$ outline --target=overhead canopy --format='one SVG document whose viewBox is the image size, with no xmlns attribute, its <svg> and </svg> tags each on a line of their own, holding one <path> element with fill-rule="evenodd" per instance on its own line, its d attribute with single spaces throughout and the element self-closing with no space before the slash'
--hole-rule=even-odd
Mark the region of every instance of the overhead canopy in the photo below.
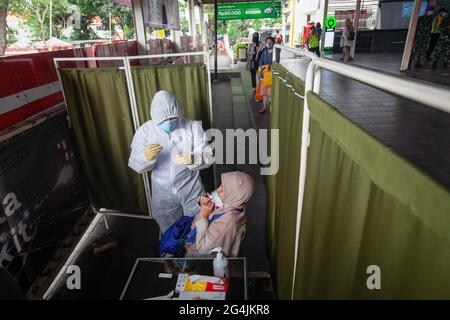
<svg viewBox="0 0 450 320">
<path fill-rule="evenodd" d="M 227 3 L 244 2 L 266 2 L 269 0 L 250 0 L 252 1 L 246 0 L 217 0 L 217 3 Z M 195 2 L 197 3 L 210 4 L 214 4 L 214 0 L 196 0 Z"/>
</svg>

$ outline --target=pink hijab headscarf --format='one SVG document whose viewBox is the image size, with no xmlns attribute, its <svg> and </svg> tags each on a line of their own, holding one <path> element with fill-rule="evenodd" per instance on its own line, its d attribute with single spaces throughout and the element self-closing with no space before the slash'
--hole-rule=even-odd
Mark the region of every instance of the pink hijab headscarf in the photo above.
<svg viewBox="0 0 450 320">
<path fill-rule="evenodd" d="M 224 205 L 224 209 L 228 209 L 228 210 L 244 206 L 249 200 L 254 192 L 255 188 L 255 182 L 253 178 L 247 174 L 239 171 L 224 173 L 221 176 L 222 186 L 223 184 L 224 197 L 223 201 Z"/>
</svg>

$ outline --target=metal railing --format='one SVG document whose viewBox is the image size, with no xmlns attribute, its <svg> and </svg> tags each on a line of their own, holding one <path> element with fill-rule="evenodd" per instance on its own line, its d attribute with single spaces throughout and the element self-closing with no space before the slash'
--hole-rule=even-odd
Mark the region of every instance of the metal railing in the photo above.
<svg viewBox="0 0 450 320">
<path fill-rule="evenodd" d="M 307 160 L 310 137 L 309 127 L 310 121 L 310 111 L 308 103 L 307 93 L 310 91 L 320 95 L 321 69 L 325 69 L 390 93 L 399 96 L 412 100 L 445 112 L 450 113 L 450 90 L 446 87 L 417 80 L 398 76 L 367 68 L 343 63 L 324 58 L 320 58 L 305 50 L 292 48 L 279 45 L 275 45 L 275 48 L 288 51 L 302 56 L 306 56 L 311 58 L 307 71 L 305 81 L 305 95 L 302 126 L 299 184 L 297 211 L 294 263 L 291 298 L 294 299 L 294 286 L 296 278 L 296 267 L 298 263 L 298 250 L 299 246 L 301 218 L 304 198 L 307 167 Z M 275 49 L 273 55 L 275 62 Z"/>
</svg>

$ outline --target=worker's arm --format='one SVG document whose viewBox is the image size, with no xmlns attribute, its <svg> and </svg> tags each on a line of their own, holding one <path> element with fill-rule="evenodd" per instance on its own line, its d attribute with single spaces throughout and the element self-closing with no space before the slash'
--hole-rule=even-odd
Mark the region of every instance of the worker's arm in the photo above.
<svg viewBox="0 0 450 320">
<path fill-rule="evenodd" d="M 136 132 L 134 136 L 132 141 L 131 148 L 132 148 L 128 163 L 128 166 L 135 171 L 140 174 L 153 170 L 156 162 L 156 157 L 152 160 L 148 160 L 145 155 L 145 150 L 151 143 L 147 138 L 145 134 L 145 129 L 141 126 Z"/>
</svg>

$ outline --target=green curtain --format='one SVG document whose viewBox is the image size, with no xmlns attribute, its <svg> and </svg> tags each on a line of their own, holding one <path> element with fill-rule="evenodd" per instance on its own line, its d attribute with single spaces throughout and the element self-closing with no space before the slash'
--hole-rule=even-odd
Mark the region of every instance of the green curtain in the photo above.
<svg viewBox="0 0 450 320">
<path fill-rule="evenodd" d="M 294 90 L 302 96 L 304 92 L 304 85 L 302 81 L 292 75 L 279 64 L 274 63 L 271 68 L 274 72 L 272 88 L 272 106 L 270 122 L 270 129 L 279 129 L 279 170 L 277 174 L 267 177 L 267 215 L 266 226 L 267 249 L 271 267 L 271 272 L 275 282 L 278 298 L 283 299 L 291 298 L 292 278 L 294 266 L 294 261 L 296 224 L 298 185 L 301 139 L 303 108 L 303 100 L 294 94 Z M 287 82 L 282 81 L 278 76 L 284 78 Z"/>
<path fill-rule="evenodd" d="M 141 176 L 133 172 L 127 165 L 131 148 L 130 146 L 134 133 L 124 73 L 116 68 L 105 68 L 103 69 L 63 69 L 60 73 L 68 111 L 76 140 L 78 154 L 85 176 L 92 204 L 97 207 L 101 207 L 139 214 L 148 214 L 144 187 Z"/>
<path fill-rule="evenodd" d="M 316 95 L 308 92 L 308 100 L 311 111 L 311 140 L 308 155 L 308 165 L 304 203 L 302 214 L 299 253 L 297 265 L 294 297 L 298 299 L 320 298 L 385 299 L 407 299 L 450 298 L 450 192 L 366 132 Z M 371 265 L 379 265 L 381 273 L 381 290 L 369 290 L 366 283 L 369 276 L 366 269 Z"/>
<path fill-rule="evenodd" d="M 155 93 L 160 90 L 166 90 L 174 94 L 182 104 L 185 116 L 195 120 L 201 120 L 204 129 L 210 128 L 209 118 L 207 73 L 205 64 L 177 64 L 175 65 L 155 65 L 136 67 L 132 67 L 132 74 L 138 108 L 139 117 L 141 124 L 150 119 L 150 104 Z"/>
</svg>

